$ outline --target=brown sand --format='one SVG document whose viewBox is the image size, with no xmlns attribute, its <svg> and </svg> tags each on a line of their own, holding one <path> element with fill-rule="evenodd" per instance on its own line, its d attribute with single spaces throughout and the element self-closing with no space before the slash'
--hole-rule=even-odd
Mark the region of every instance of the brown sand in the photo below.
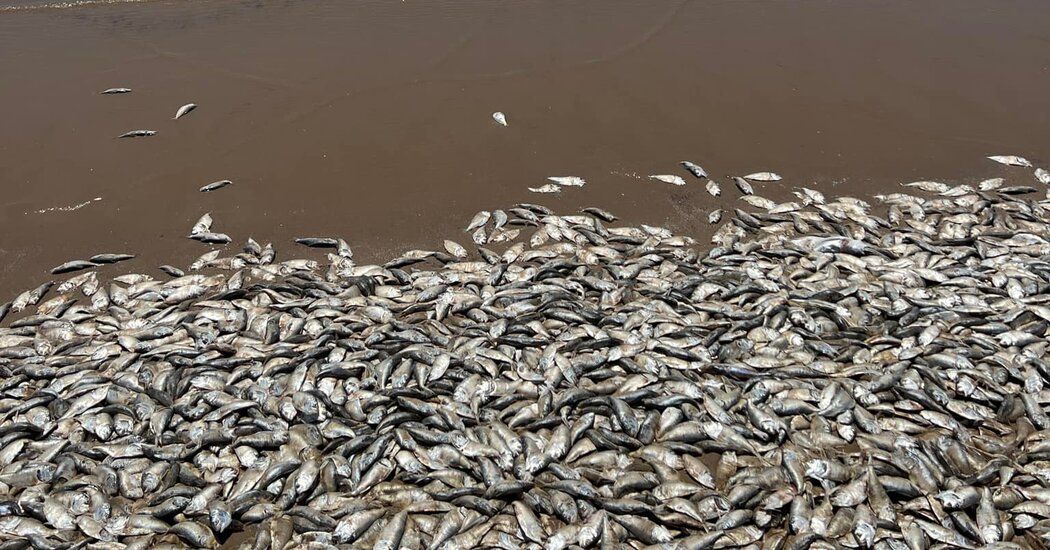
<svg viewBox="0 0 1050 550">
<path fill-rule="evenodd" d="M 276 242 L 281 256 L 320 256 L 290 243 L 294 236 L 335 235 L 346 237 L 363 260 L 382 258 L 408 248 L 435 248 L 448 235 L 470 244 L 460 229 L 475 211 L 537 201 L 564 211 L 587 205 L 600 205 L 632 221 L 661 223 L 702 236 L 708 230 L 702 213 L 739 202 L 726 175 L 773 169 L 786 177 L 780 184 L 756 184 L 757 192 L 778 200 L 799 184 L 837 193 L 870 194 L 915 179 L 957 180 L 1004 173 L 986 154 L 1017 154 L 1050 166 L 1050 3 L 1040 0 L 948 0 L 924 2 L 626 1 L 578 2 L 498 1 L 159 1 L 0 11 L 0 302 L 45 279 L 54 265 L 101 252 L 135 252 L 141 257 L 105 272 L 154 271 L 163 262 L 183 266 L 210 247 L 183 238 L 194 221 L 208 210 L 238 247 L 248 236 Z M 676 164 L 685 158 L 700 163 L 723 184 L 725 194 L 715 201 Z M 589 184 L 554 197 L 528 193 L 550 175 L 579 175 Z M 631 176 L 677 173 L 691 181 L 684 189 Z M 213 194 L 196 191 L 207 182 L 229 178 L 236 184 Z M 116 135 L 137 128 L 158 130 L 155 137 L 117 140 Z M 182 120 L 171 120 L 177 107 L 191 101 L 201 106 Z M 96 92 L 116 85 L 135 88 L 132 94 L 104 97 Z M 1031 170 L 1005 169 L 1016 183 L 1032 183 Z M 35 210 L 73 205 L 97 197 L 103 198 L 73 212 Z M 490 114 L 505 111 L 511 126 L 497 127 Z M 22 0 L 15 8 L 51 2 Z"/>
</svg>

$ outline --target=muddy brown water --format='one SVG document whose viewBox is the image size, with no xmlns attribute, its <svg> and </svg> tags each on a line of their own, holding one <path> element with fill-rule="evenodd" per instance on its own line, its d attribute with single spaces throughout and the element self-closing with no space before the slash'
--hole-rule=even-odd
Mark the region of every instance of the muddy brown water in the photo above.
<svg viewBox="0 0 1050 550">
<path fill-rule="evenodd" d="M 383 259 L 409 248 L 437 248 L 446 236 L 470 244 L 461 229 L 474 212 L 530 200 L 568 212 L 587 205 L 603 206 L 631 222 L 655 223 L 702 236 L 708 231 L 703 213 L 740 202 L 726 175 L 770 170 L 783 174 L 784 182 L 756 186 L 759 194 L 782 199 L 794 185 L 808 185 L 831 193 L 870 194 L 916 178 L 966 182 L 1001 173 L 1017 183 L 1032 183 L 1031 171 L 999 167 L 983 156 L 1014 153 L 1050 166 L 1050 3 L 1044 0 L 818 1 L 588 1 L 219 1 L 59 2 L 20 0 L 0 5 L 0 301 L 47 279 L 54 265 L 101 252 L 131 252 L 140 258 L 105 270 L 108 275 L 135 270 L 155 274 L 158 264 L 186 265 L 210 247 L 184 238 L 194 220 L 208 211 L 238 247 L 249 236 L 276 243 L 281 257 L 321 255 L 290 243 L 294 236 L 342 235 L 363 261 Z M 699 163 L 723 183 L 724 195 L 714 200 L 676 164 L 685 158 Z M 579 175 L 589 183 L 555 197 L 528 193 L 550 175 Z M 681 189 L 635 176 L 678 173 L 691 183 Z M 196 189 L 221 178 L 235 185 L 206 195 Z M 133 128 L 157 130 L 153 138 L 115 139 Z M 179 106 L 192 101 L 201 107 L 179 121 L 170 120 Z M 135 89 L 132 94 L 105 96 L 97 92 L 118 85 Z M 490 116 L 505 111 L 511 125 L 500 128 Z M 74 211 L 36 211 L 79 204 L 102 197 Z"/>
</svg>

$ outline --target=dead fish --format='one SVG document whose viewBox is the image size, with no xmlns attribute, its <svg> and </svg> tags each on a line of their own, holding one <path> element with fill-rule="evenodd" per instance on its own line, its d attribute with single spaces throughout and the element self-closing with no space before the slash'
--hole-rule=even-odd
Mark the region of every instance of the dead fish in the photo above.
<svg viewBox="0 0 1050 550">
<path fill-rule="evenodd" d="M 314 248 L 336 248 L 339 244 L 337 239 L 325 237 L 301 237 L 294 240 L 295 243 Z"/>
<path fill-rule="evenodd" d="M 1050 172 L 1042 168 L 1037 168 L 1034 173 L 1035 178 L 1041 183 L 1045 185 L 1050 185 Z"/>
<path fill-rule="evenodd" d="M 721 189 L 718 183 L 713 180 L 709 180 L 705 185 L 705 188 L 709 194 L 715 197 L 719 196 L 721 193 Z"/>
<path fill-rule="evenodd" d="M 698 178 L 707 178 L 708 175 L 704 169 L 699 165 L 689 161 L 681 161 L 681 165 L 688 171 L 693 175 Z"/>
<path fill-rule="evenodd" d="M 998 163 L 1011 166 L 1026 167 L 1031 167 L 1032 165 L 1028 160 L 1020 156 L 1008 155 L 994 155 L 992 156 L 988 156 L 987 158 Z"/>
<path fill-rule="evenodd" d="M 209 244 L 225 244 L 231 242 L 232 239 L 226 234 L 207 231 L 189 235 L 188 238 Z"/>
<path fill-rule="evenodd" d="M 686 185 L 686 181 L 682 177 L 675 175 L 650 175 L 649 178 L 666 183 L 678 186 Z"/>
<path fill-rule="evenodd" d="M 737 177 L 733 177 L 734 182 L 736 186 L 742 193 L 746 195 L 750 195 L 754 193 L 753 187 L 743 178 Z"/>
<path fill-rule="evenodd" d="M 583 178 L 575 176 L 554 176 L 546 178 L 549 180 L 560 186 L 568 186 L 581 187 L 585 185 L 585 181 Z"/>
<path fill-rule="evenodd" d="M 210 232 L 213 222 L 213 220 L 210 213 L 203 214 L 191 229 L 190 234 L 195 235 Z"/>
<path fill-rule="evenodd" d="M 73 260 L 50 269 L 52 274 L 62 274 L 97 267 L 95 263 L 83 260 Z"/>
<path fill-rule="evenodd" d="M 526 188 L 531 192 L 544 194 L 555 193 L 561 193 L 562 187 L 556 184 L 550 183 L 537 188 L 531 188 L 533 187 Z"/>
<path fill-rule="evenodd" d="M 782 179 L 780 175 L 770 172 L 757 172 L 759 173 L 754 173 L 743 176 L 745 179 L 753 181 L 770 182 L 778 181 Z"/>
<path fill-rule="evenodd" d="M 156 134 L 157 132 L 153 130 L 132 130 L 118 136 L 118 138 L 124 138 L 145 137 L 152 136 Z"/>
<path fill-rule="evenodd" d="M 906 187 L 913 187 L 921 189 L 921 190 L 933 193 L 943 193 L 949 191 L 949 186 L 943 183 L 931 181 L 918 181 L 914 182 L 903 184 L 902 185 Z"/>
<path fill-rule="evenodd" d="M 715 224 L 720 222 L 723 216 L 723 209 L 717 209 L 709 213 L 708 218 L 708 222 L 711 224 Z"/>
<path fill-rule="evenodd" d="M 13 301 L 11 309 L 16 312 L 21 311 L 29 306 L 36 305 L 47 293 L 54 285 L 55 281 L 49 281 L 32 289 L 25 291 L 17 296 Z"/>
<path fill-rule="evenodd" d="M 503 112 L 495 112 L 492 116 L 495 121 L 499 124 L 504 126 L 508 126 L 507 120 Z"/>
<path fill-rule="evenodd" d="M 488 211 L 480 211 L 474 215 L 465 230 L 465 231 L 469 233 L 485 225 L 489 220 L 492 214 Z"/>
<path fill-rule="evenodd" d="M 182 270 L 172 266 L 164 264 L 158 267 L 159 270 L 172 277 L 181 277 L 185 276 L 185 272 Z"/>
<path fill-rule="evenodd" d="M 208 184 L 200 188 L 199 192 L 209 192 L 217 190 L 225 187 L 234 183 L 230 180 L 220 180 Z"/>
<path fill-rule="evenodd" d="M 593 207 L 586 207 L 582 209 L 581 208 L 581 212 L 589 214 L 607 222 L 612 222 L 618 219 L 615 215 L 605 210 L 599 208 Z"/>
<path fill-rule="evenodd" d="M 462 246 L 454 241 L 448 240 L 444 240 L 444 247 L 447 252 L 453 256 L 460 259 L 466 258 L 468 254 L 467 250 Z"/>
<path fill-rule="evenodd" d="M 103 253 L 101 254 L 97 254 L 89 258 L 90 261 L 99 264 L 111 264 L 136 258 L 137 255 L 120 253 Z"/>
<path fill-rule="evenodd" d="M 978 187 L 981 191 L 989 191 L 1000 188 L 1004 184 L 1005 180 L 1002 178 L 992 178 L 979 182 Z"/>
<path fill-rule="evenodd" d="M 189 113 L 197 108 L 197 104 L 189 103 L 180 107 L 177 111 L 173 119 L 173 120 L 177 120 L 182 117 Z"/>
<path fill-rule="evenodd" d="M 113 94 L 120 94 L 129 93 L 133 90 L 129 88 L 120 87 L 115 88 L 110 88 L 102 91 L 100 94 L 108 95 Z"/>
</svg>

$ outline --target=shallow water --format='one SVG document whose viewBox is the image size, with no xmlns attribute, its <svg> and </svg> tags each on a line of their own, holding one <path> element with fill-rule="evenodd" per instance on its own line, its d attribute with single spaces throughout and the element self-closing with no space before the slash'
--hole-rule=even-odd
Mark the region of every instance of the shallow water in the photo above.
<svg viewBox="0 0 1050 550">
<path fill-rule="evenodd" d="M 102 252 L 137 252 L 139 259 L 107 268 L 107 273 L 154 270 L 163 262 L 184 266 L 210 247 L 184 238 L 195 219 L 208 210 L 237 246 L 249 236 L 275 242 L 282 257 L 320 255 L 290 243 L 294 236 L 337 235 L 348 239 L 362 261 L 382 258 L 408 248 L 435 248 L 447 236 L 470 242 L 460 230 L 474 212 L 529 200 L 564 210 L 600 205 L 633 222 L 661 223 L 702 236 L 709 230 L 702 213 L 739 202 L 727 175 L 772 170 L 786 177 L 781 183 L 756 185 L 756 193 L 778 199 L 800 184 L 835 193 L 870 194 L 916 179 L 977 179 L 1004 171 L 983 156 L 1018 153 L 1043 166 L 1050 166 L 1050 46 L 1050 3 L 1032 0 L 902 2 L 646 1 L 561 2 L 473 0 L 426 3 L 415 1 L 190 1 L 102 2 L 59 9 L 60 2 L 18 0 L 0 15 L 0 260 L 0 301 L 46 278 L 53 265 Z M 685 158 L 702 164 L 724 187 L 716 200 L 676 164 Z M 551 175 L 582 175 L 589 183 L 554 196 L 529 193 Z M 667 173 L 683 175 L 691 184 L 680 189 L 641 177 Z M 119 140 L 115 137 L 133 128 L 158 130 L 154 137 Z M 235 185 L 204 195 L 196 189 L 221 178 Z M 192 101 L 201 107 L 179 121 L 170 120 L 179 106 Z M 1032 183 L 1031 170 L 1009 169 L 1015 183 Z M 135 89 L 132 94 L 104 96 L 96 92 L 121 85 Z M 505 111 L 510 126 L 497 126 L 490 114 Z"/>
</svg>

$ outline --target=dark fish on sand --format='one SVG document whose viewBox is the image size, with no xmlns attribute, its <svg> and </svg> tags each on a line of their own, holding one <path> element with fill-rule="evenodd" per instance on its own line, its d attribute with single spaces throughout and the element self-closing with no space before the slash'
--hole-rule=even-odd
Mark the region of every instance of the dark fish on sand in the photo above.
<svg viewBox="0 0 1050 550">
<path fill-rule="evenodd" d="M 303 237 L 293 240 L 298 244 L 314 248 L 335 248 L 339 246 L 339 242 L 336 238 L 320 237 Z"/>
<path fill-rule="evenodd" d="M 110 264 L 128 260 L 135 258 L 136 256 L 132 254 L 114 253 L 103 253 L 92 256 L 89 260 L 92 262 L 100 264 Z"/>
</svg>

